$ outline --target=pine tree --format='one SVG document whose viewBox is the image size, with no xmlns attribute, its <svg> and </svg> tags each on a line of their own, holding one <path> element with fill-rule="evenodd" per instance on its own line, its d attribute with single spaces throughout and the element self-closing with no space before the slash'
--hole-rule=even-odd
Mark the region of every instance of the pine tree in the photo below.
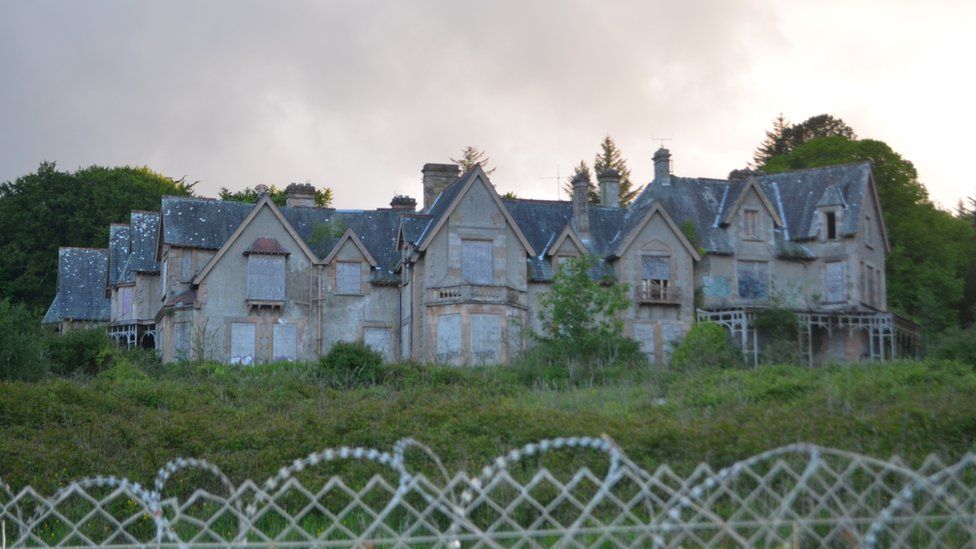
<svg viewBox="0 0 976 549">
<path fill-rule="evenodd" d="M 564 183 L 562 188 L 572 200 L 573 192 L 573 180 L 579 175 L 583 174 L 590 175 L 590 170 L 584 160 L 581 160 L 579 164 L 574 168 L 574 173 Z M 589 177 L 588 201 L 592 204 L 599 205 L 600 199 L 597 186 L 593 182 L 593 178 Z"/>
<path fill-rule="evenodd" d="M 754 167 L 758 167 L 764 165 L 770 158 L 786 153 L 785 146 L 784 135 L 789 128 L 789 124 L 781 112 L 774 121 L 772 131 L 766 131 L 766 137 L 754 153 Z"/>
<path fill-rule="evenodd" d="M 625 160 L 619 150 L 617 146 L 610 136 L 607 134 L 600 144 L 600 152 L 595 156 L 594 163 L 594 172 L 598 175 L 607 169 L 611 168 L 617 171 L 620 177 L 620 206 L 625 207 L 639 194 L 643 187 L 634 188 L 630 176 L 630 171 Z M 596 203 L 600 203 L 598 194 Z"/>
<path fill-rule="evenodd" d="M 460 167 L 462 172 L 466 172 L 477 164 L 480 164 L 483 171 L 489 176 L 493 174 L 495 168 L 489 166 L 490 158 L 486 156 L 485 151 L 473 146 L 467 146 L 462 151 L 461 158 L 457 159 L 451 157 L 451 161 L 455 163 Z"/>
</svg>

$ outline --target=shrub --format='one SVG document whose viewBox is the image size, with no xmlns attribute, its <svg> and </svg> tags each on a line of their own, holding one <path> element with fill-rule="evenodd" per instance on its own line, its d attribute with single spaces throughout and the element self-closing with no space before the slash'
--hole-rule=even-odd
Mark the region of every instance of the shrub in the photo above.
<svg viewBox="0 0 976 549">
<path fill-rule="evenodd" d="M 44 359 L 43 332 L 37 319 L 25 307 L 0 300 L 0 379 L 21 380 L 37 380 L 47 375 L 47 365 Z"/>
<path fill-rule="evenodd" d="M 90 375 L 96 375 L 110 366 L 117 353 L 114 343 L 102 327 L 70 331 L 57 337 L 53 337 L 48 340 L 48 353 L 53 373 L 61 375 L 83 374 Z"/>
<path fill-rule="evenodd" d="M 383 359 L 381 354 L 360 342 L 339 342 L 332 347 L 328 354 L 320 359 L 318 365 L 319 374 L 323 376 L 325 381 L 338 388 L 345 388 L 376 383 L 381 375 Z"/>
<path fill-rule="evenodd" d="M 976 325 L 967 329 L 952 328 L 944 332 L 934 340 L 927 355 L 935 358 L 949 360 L 955 360 L 969 365 L 976 369 Z"/>
<path fill-rule="evenodd" d="M 734 346 L 724 328 L 716 324 L 700 322 L 694 325 L 680 344 L 676 346 L 672 355 L 671 364 L 672 368 L 679 370 L 697 370 L 707 368 L 731 368 L 742 364 L 741 351 Z"/>
</svg>

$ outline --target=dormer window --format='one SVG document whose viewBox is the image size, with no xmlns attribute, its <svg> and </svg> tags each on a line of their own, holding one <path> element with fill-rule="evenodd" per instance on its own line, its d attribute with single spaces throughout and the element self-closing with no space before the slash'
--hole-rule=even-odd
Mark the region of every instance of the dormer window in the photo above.
<svg viewBox="0 0 976 549">
<path fill-rule="evenodd" d="M 835 240 L 837 237 L 836 214 L 837 213 L 830 211 L 824 213 L 825 218 L 825 222 L 826 240 Z"/>
<path fill-rule="evenodd" d="M 288 252 L 283 249 L 274 238 L 258 238 L 244 254 L 247 258 L 247 300 L 254 302 L 283 302 L 285 298 L 285 263 Z"/>
<path fill-rule="evenodd" d="M 759 210 L 750 210 L 748 209 L 743 211 L 742 223 L 743 237 L 746 239 L 759 239 Z"/>
</svg>

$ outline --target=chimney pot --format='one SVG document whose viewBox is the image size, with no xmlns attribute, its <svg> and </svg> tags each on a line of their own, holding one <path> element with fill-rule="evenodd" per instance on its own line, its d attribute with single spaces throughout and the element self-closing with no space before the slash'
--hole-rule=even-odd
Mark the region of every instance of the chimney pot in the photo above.
<svg viewBox="0 0 976 549">
<path fill-rule="evenodd" d="M 620 176 L 618 171 L 611 168 L 604 170 L 597 176 L 600 188 L 601 202 L 601 206 L 615 208 L 620 207 Z"/>
<path fill-rule="evenodd" d="M 315 187 L 308 183 L 298 184 L 300 183 L 291 183 L 285 188 L 286 203 L 286 207 L 315 207 Z"/>
<path fill-rule="evenodd" d="M 577 229 L 582 239 L 587 240 L 589 232 L 588 198 L 590 181 L 588 173 L 581 173 L 573 177 L 572 182 L 573 197 L 572 195 L 573 217 Z"/>
<path fill-rule="evenodd" d="M 424 211 L 428 211 L 433 204 L 437 196 L 452 182 L 460 176 L 460 167 L 456 164 L 446 164 L 426 163 L 423 167 Z"/>
<path fill-rule="evenodd" d="M 407 211 L 411 212 L 415 211 L 417 202 L 414 198 L 404 195 L 395 195 L 390 204 L 392 209 L 400 211 Z"/>
</svg>

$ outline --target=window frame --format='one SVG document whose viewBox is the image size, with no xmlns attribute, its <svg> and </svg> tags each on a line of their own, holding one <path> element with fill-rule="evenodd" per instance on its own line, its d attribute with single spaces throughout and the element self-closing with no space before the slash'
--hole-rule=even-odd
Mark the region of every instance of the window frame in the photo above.
<svg viewBox="0 0 976 549">
<path fill-rule="evenodd" d="M 771 282 L 770 278 L 769 261 L 765 260 L 758 260 L 740 259 L 736 261 L 736 294 L 739 299 L 754 301 L 760 301 L 769 299 Z M 745 296 L 742 292 L 743 287 L 742 268 L 745 264 L 762 266 L 765 277 L 765 283 L 763 288 L 762 295 L 754 296 Z"/>
<path fill-rule="evenodd" d="M 742 229 L 743 239 L 748 240 L 763 240 L 760 236 L 760 213 L 758 209 L 744 209 L 742 217 Z"/>
<path fill-rule="evenodd" d="M 838 304 L 846 302 L 848 297 L 847 284 L 847 268 L 844 260 L 831 260 L 824 262 L 824 277 L 823 281 L 824 299 L 824 304 Z M 838 296 L 833 296 L 830 291 L 830 267 L 836 264 L 841 270 L 840 290 Z M 837 299 L 832 298 L 837 297 Z"/>
<path fill-rule="evenodd" d="M 838 239 L 837 222 L 837 213 L 832 210 L 824 211 L 824 237 L 826 241 L 833 241 Z"/>
<path fill-rule="evenodd" d="M 261 254 L 253 253 L 247 255 L 246 270 L 246 300 L 252 302 L 279 302 L 283 303 L 286 299 L 287 269 L 287 256 L 278 254 Z M 259 274 L 252 272 L 252 261 L 255 266 L 258 261 L 271 261 L 280 262 L 280 272 L 274 272 L 275 276 L 280 276 L 280 295 L 276 293 L 272 294 L 254 294 L 260 287 L 256 286 L 257 280 L 253 281 L 255 285 L 252 287 L 252 274 Z M 275 284 L 270 287 L 276 289 L 279 285 Z"/>
<path fill-rule="evenodd" d="M 335 282 L 335 295 L 349 295 L 356 296 L 364 294 L 362 275 L 362 261 L 337 261 L 334 268 Z M 340 268 L 348 268 L 355 268 L 357 286 L 355 291 L 346 291 L 340 284 Z"/>
<path fill-rule="evenodd" d="M 485 238 L 462 238 L 460 249 L 460 276 L 463 284 L 486 286 L 490 286 L 494 284 L 494 240 Z M 487 267 L 484 271 L 486 274 L 487 278 L 478 279 L 474 277 L 467 276 L 468 271 L 465 268 L 466 262 L 465 258 L 470 257 L 465 254 L 466 245 L 473 245 L 476 243 L 479 245 L 487 245 Z"/>
</svg>

